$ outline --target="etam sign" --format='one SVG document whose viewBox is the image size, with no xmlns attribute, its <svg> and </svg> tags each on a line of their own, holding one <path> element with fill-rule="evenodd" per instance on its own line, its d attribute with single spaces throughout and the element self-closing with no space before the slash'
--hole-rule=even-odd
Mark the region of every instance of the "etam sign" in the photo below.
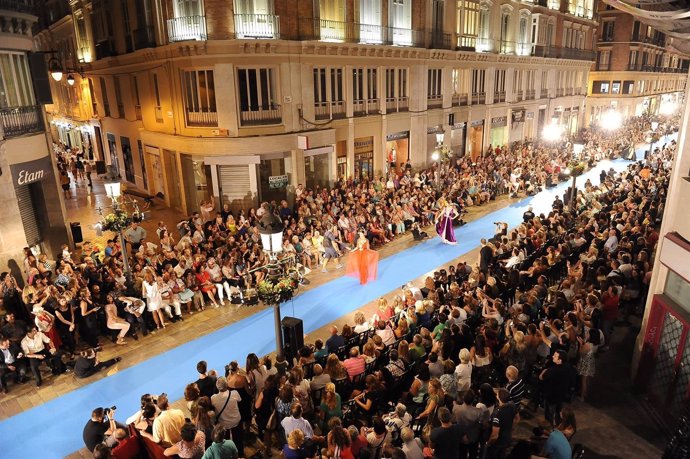
<svg viewBox="0 0 690 459">
<path fill-rule="evenodd" d="M 10 167 L 15 186 L 21 186 L 40 181 L 50 176 L 52 169 L 50 158 L 46 157 L 27 162 L 9 165 Z"/>
</svg>

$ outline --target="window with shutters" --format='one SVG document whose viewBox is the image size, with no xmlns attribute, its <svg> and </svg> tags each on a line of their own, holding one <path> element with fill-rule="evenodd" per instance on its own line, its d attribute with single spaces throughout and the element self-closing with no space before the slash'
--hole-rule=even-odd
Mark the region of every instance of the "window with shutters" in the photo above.
<svg viewBox="0 0 690 459">
<path fill-rule="evenodd" d="M 313 83 L 315 114 L 316 119 L 322 119 L 341 118 L 345 116 L 345 105 L 343 91 L 343 68 L 318 67 L 313 68 Z"/>
<path fill-rule="evenodd" d="M 132 93 L 135 110 L 135 115 L 137 120 L 142 120 L 141 103 L 139 89 L 137 75 L 133 75 L 131 81 Z"/>
<path fill-rule="evenodd" d="M 12 107 L 22 107 L 35 105 L 29 67 L 25 53 L 0 51 L 0 109 Z"/>
<path fill-rule="evenodd" d="M 381 0 L 360 0 L 359 5 L 359 23 L 360 42 L 365 43 L 382 43 L 382 29 L 381 24 L 382 20 L 381 9 Z"/>
<path fill-rule="evenodd" d="M 103 109 L 103 116 L 108 117 L 110 116 L 110 110 L 108 97 L 107 88 L 106 84 L 105 77 L 99 78 L 100 82 L 101 94 Z"/>
<path fill-rule="evenodd" d="M 125 114 L 124 105 L 122 97 L 121 80 L 119 76 L 114 76 L 114 84 L 116 100 L 118 115 L 119 118 L 125 118 Z"/>
<path fill-rule="evenodd" d="M 479 0 L 458 0 L 456 12 L 457 26 L 457 46 L 460 48 L 471 49 L 475 49 L 478 34 L 479 24 Z"/>
<path fill-rule="evenodd" d="M 198 127 L 214 127 L 218 125 L 218 118 L 216 106 L 214 76 L 213 70 L 193 70 L 182 72 L 182 79 L 185 107 L 186 120 L 187 126 Z"/>
<path fill-rule="evenodd" d="M 243 165 L 223 165 L 218 166 L 219 190 L 222 204 L 228 203 L 233 210 L 247 208 L 252 205 L 251 181 L 250 174 L 253 174 L 253 166 Z"/>
<path fill-rule="evenodd" d="M 356 115 L 362 115 L 368 113 L 374 113 L 378 112 L 379 106 L 377 84 L 377 68 L 354 68 L 352 71 L 353 109 Z"/>
<path fill-rule="evenodd" d="M 249 125 L 278 124 L 282 121 L 281 108 L 278 103 L 277 92 L 276 73 L 273 68 L 245 68 L 243 69 L 238 69 L 237 77 L 238 97 L 240 109 L 240 123 L 245 126 Z"/>
<path fill-rule="evenodd" d="M 163 118 L 161 102 L 160 90 L 158 78 L 157 74 L 153 72 L 153 86 L 155 102 L 154 110 L 155 114 L 156 122 L 163 123 Z"/>
<path fill-rule="evenodd" d="M 486 70 L 482 69 L 473 69 L 472 72 L 472 81 L 471 85 L 472 93 L 472 104 L 484 104 L 486 95 L 485 88 L 485 84 Z"/>
<path fill-rule="evenodd" d="M 495 70 L 494 89 L 494 102 L 505 102 L 506 98 L 506 91 L 505 87 L 506 77 L 506 70 L 502 69 L 503 70 Z"/>
<path fill-rule="evenodd" d="M 428 71 L 427 98 L 427 106 L 430 108 L 436 108 L 442 106 L 442 69 L 438 68 L 430 68 Z"/>
</svg>

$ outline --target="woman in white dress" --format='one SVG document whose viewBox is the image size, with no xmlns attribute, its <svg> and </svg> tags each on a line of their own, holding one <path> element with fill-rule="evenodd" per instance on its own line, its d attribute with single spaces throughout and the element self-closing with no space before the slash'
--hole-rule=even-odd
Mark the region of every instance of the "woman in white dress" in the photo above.
<svg viewBox="0 0 690 459">
<path fill-rule="evenodd" d="M 161 309 L 163 305 L 163 300 L 155 277 L 151 271 L 147 270 L 144 276 L 144 280 L 142 286 L 143 294 L 147 302 L 147 310 L 152 313 L 157 329 L 165 328 L 166 324 L 165 323 L 163 312 Z"/>
</svg>

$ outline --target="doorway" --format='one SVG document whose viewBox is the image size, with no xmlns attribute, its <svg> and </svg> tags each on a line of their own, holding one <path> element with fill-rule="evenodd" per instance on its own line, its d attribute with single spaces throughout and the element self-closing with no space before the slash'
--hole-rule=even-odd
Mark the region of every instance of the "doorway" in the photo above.
<svg viewBox="0 0 690 459">
<path fill-rule="evenodd" d="M 110 156 L 111 164 L 111 175 L 116 177 L 121 178 L 118 159 L 116 143 L 115 136 L 109 132 L 107 135 L 107 139 Z"/>
<path fill-rule="evenodd" d="M 169 206 L 182 211 L 182 203 L 179 185 L 180 177 L 177 161 L 176 152 L 169 150 L 163 149 L 163 161 L 165 169 L 165 175 L 167 178 L 167 192 L 169 199 Z"/>
</svg>

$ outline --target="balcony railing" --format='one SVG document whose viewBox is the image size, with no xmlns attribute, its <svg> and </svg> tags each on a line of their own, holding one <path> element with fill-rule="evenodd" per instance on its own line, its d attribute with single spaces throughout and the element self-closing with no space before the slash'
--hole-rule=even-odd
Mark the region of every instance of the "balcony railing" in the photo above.
<svg viewBox="0 0 690 459">
<path fill-rule="evenodd" d="M 353 100 L 353 111 L 356 116 L 363 116 L 369 114 L 374 114 L 379 112 L 379 99 L 368 99 L 366 100 Z"/>
<path fill-rule="evenodd" d="M 506 92 L 504 91 L 499 91 L 495 93 L 495 98 L 494 102 L 497 103 L 501 102 L 505 102 L 506 98 Z"/>
<path fill-rule="evenodd" d="M 401 46 L 424 47 L 424 33 L 406 28 L 386 27 L 379 25 L 347 22 L 324 19 L 318 19 L 302 18 L 299 25 L 299 35 L 302 40 L 317 40 L 329 42 L 340 42 L 370 44 L 379 44 Z"/>
<path fill-rule="evenodd" d="M 438 31 L 434 31 L 430 33 L 429 48 L 434 49 L 446 49 L 450 50 L 452 48 L 451 43 L 451 34 L 447 33 L 443 33 Z"/>
<path fill-rule="evenodd" d="M 560 97 L 564 96 L 565 92 L 566 91 L 562 88 L 557 88 L 555 92 L 556 93 L 556 97 Z"/>
<path fill-rule="evenodd" d="M 267 125 L 282 123 L 281 105 L 271 105 L 266 107 L 251 107 L 250 110 L 240 110 L 240 122 L 242 126 Z"/>
<path fill-rule="evenodd" d="M 430 108 L 438 108 L 442 107 L 443 101 L 443 96 L 440 94 L 433 94 L 427 96 L 427 107 Z"/>
<path fill-rule="evenodd" d="M 217 112 L 213 111 L 186 111 L 186 125 L 192 127 L 214 127 L 218 126 L 218 116 Z"/>
<path fill-rule="evenodd" d="M 480 92 L 476 93 L 473 93 L 472 96 L 471 100 L 473 105 L 480 104 L 485 104 L 486 98 L 486 93 L 484 92 Z"/>
<path fill-rule="evenodd" d="M 168 34 L 169 42 L 175 42 L 191 40 L 196 40 L 200 41 L 207 40 L 206 20 L 205 16 L 186 16 L 167 20 Z"/>
<path fill-rule="evenodd" d="M 0 117 L 5 138 L 17 137 L 25 134 L 36 133 L 44 131 L 42 112 L 41 106 L 37 105 L 35 106 L 26 106 L 0 109 Z"/>
<path fill-rule="evenodd" d="M 266 14 L 234 14 L 236 38 L 269 39 L 276 39 L 280 38 L 280 23 L 279 16 Z"/>
<path fill-rule="evenodd" d="M 325 101 L 323 102 L 315 102 L 314 108 L 315 112 L 315 118 L 318 120 L 323 120 L 343 118 L 345 117 L 345 101 Z"/>
<path fill-rule="evenodd" d="M 558 58 L 593 61 L 595 57 L 595 52 L 591 50 L 587 50 L 571 48 L 564 48 L 552 46 L 536 45 L 532 47 L 532 56 L 552 58 Z"/>
<path fill-rule="evenodd" d="M 386 113 L 400 112 L 404 112 L 408 111 L 409 101 L 408 97 L 395 97 L 391 98 L 386 98 Z"/>
<path fill-rule="evenodd" d="M 533 89 L 529 89 L 525 91 L 525 100 L 534 100 L 536 91 Z"/>
<path fill-rule="evenodd" d="M 466 106 L 468 103 L 468 95 L 466 94 L 453 94 L 452 99 L 452 105 L 455 106 Z"/>
</svg>

